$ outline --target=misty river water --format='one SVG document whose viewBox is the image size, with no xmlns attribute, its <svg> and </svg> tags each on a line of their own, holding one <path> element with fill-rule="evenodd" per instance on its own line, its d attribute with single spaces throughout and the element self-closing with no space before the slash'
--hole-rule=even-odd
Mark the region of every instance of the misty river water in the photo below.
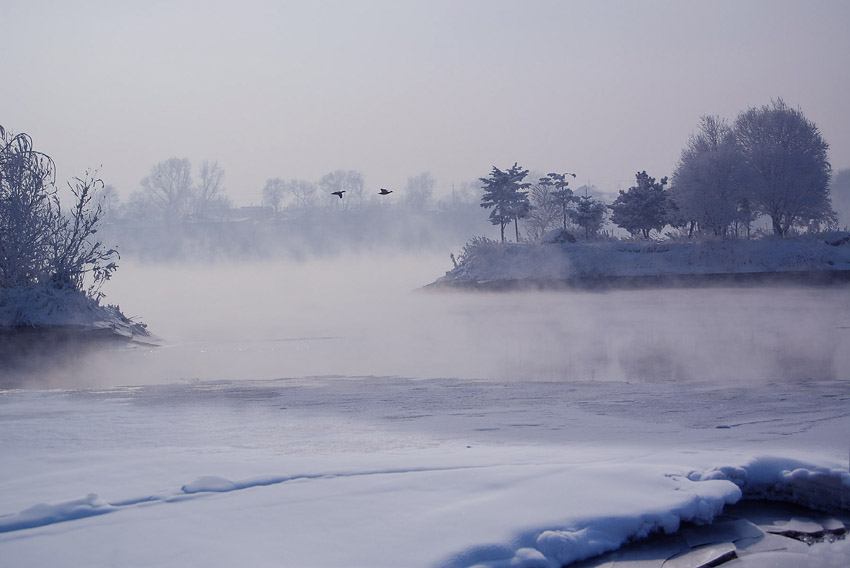
<svg viewBox="0 0 850 568">
<path fill-rule="evenodd" d="M 311 261 L 180 265 L 124 264 L 105 290 L 108 303 L 117 303 L 125 314 L 145 322 L 161 344 L 100 349 L 55 373 L 58 386 L 154 384 L 186 380 L 229 380 L 324 376 L 383 376 L 507 380 L 543 380 L 763 382 L 850 377 L 850 295 L 847 288 L 721 288 L 595 292 L 533 292 L 511 293 L 429 292 L 418 290 L 450 269 L 444 256 L 370 256 Z"/>
</svg>

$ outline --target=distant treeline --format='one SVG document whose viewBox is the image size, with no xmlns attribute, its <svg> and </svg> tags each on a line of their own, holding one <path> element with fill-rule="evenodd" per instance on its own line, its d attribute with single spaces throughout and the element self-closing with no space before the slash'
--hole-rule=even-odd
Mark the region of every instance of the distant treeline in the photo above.
<svg viewBox="0 0 850 568">
<path fill-rule="evenodd" d="M 245 259 L 284 258 L 301 259 L 332 256 L 349 252 L 450 252 L 458 249 L 474 235 L 493 232 L 477 203 L 416 210 L 382 204 L 365 205 L 352 210 L 334 210 L 320 207 L 295 210 L 277 215 L 262 207 L 234 209 L 230 218 L 215 220 L 185 220 L 181 221 L 118 219 L 104 225 L 99 236 L 105 241 L 115 245 L 123 257 L 152 261 L 203 261 Z"/>
</svg>

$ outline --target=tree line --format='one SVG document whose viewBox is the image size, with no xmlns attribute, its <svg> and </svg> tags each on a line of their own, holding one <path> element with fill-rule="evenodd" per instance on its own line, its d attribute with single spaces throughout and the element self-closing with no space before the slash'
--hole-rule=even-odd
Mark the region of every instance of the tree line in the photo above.
<svg viewBox="0 0 850 568">
<path fill-rule="evenodd" d="M 106 186 L 101 199 L 104 208 L 113 219 L 161 221 L 173 224 L 188 221 L 216 221 L 230 218 L 235 207 L 227 194 L 224 184 L 225 170 L 216 162 L 203 161 L 195 176 L 191 161 L 187 158 L 172 157 L 154 165 L 147 176 L 141 180 L 139 190 L 132 192 L 126 202 L 122 203 L 114 187 Z M 278 177 L 268 179 L 263 187 L 261 206 L 273 218 L 315 209 L 352 210 L 374 203 L 378 190 L 368 192 L 364 176 L 360 171 L 339 169 L 329 172 L 316 181 L 295 178 L 285 179 Z M 407 210 L 423 210 L 435 204 L 436 179 L 427 171 L 409 178 L 404 187 L 396 192 L 397 199 L 392 202 Z M 473 203 L 477 198 L 477 189 L 463 183 L 442 205 L 447 206 L 452 202 Z M 345 194 L 345 199 L 338 199 L 335 194 Z"/>
<path fill-rule="evenodd" d="M 613 203 L 607 205 L 588 195 L 576 196 L 568 186 L 567 174 L 551 173 L 534 183 L 525 181 L 528 171 L 515 164 L 504 171 L 494 167 L 487 178 L 481 178 L 483 193 L 480 206 L 491 210 L 489 222 L 499 226 L 503 243 L 507 224 L 514 224 L 516 241 L 520 240 L 519 221 L 524 219 L 538 236 L 546 228 L 556 228 L 555 217 L 566 230 L 568 220 L 590 240 L 599 234 L 606 220 L 635 236 L 647 238 L 669 226 L 692 238 L 698 234 L 720 237 L 750 236 L 753 223 L 760 217 L 768 218 L 773 235 L 783 237 L 795 231 L 818 231 L 837 227 L 838 219 L 830 200 L 831 166 L 827 158 L 828 145 L 815 124 L 806 118 L 800 109 L 791 108 L 780 98 L 767 105 L 751 108 L 741 113 L 732 124 L 718 116 L 704 116 L 682 151 L 669 185 L 667 176 L 657 180 L 643 171 L 636 173 L 636 184 L 620 192 Z"/>
</svg>

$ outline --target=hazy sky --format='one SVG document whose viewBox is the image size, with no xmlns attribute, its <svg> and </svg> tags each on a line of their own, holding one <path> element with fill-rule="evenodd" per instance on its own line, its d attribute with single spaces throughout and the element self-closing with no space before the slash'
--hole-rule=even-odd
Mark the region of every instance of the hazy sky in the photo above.
<svg viewBox="0 0 850 568">
<path fill-rule="evenodd" d="M 317 179 L 333 169 L 355 169 L 364 172 L 368 189 L 402 188 L 408 178 L 428 170 L 438 181 L 438 191 L 487 175 L 493 165 L 504 168 L 516 163 L 533 170 L 577 172 L 579 185 L 588 181 L 608 191 L 629 187 L 639 169 L 657 177 L 671 174 L 681 149 L 703 113 L 733 118 L 741 111 L 780 96 L 816 123 L 831 146 L 830 159 L 835 169 L 850 167 L 850 4 L 847 0 L 491 1 L 476 0 L 358 1 L 145 1 L 3 0 L 0 4 L 3 47 L 0 53 L 0 125 L 32 134 L 38 148 L 52 155 L 64 180 L 100 164 L 102 177 L 126 198 L 155 163 L 173 156 L 218 161 L 226 171 L 226 191 L 239 204 L 259 203 L 267 177 Z"/>
</svg>

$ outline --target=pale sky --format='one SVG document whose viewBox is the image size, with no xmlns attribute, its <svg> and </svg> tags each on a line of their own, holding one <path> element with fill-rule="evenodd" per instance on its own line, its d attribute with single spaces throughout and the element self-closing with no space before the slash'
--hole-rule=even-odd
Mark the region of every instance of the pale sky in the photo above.
<svg viewBox="0 0 850 568">
<path fill-rule="evenodd" d="M 846 0 L 491 1 L 475 0 L 359 1 L 145 1 L 1 0 L 0 125 L 32 135 L 38 148 L 54 157 L 62 181 L 99 165 L 104 182 L 115 185 L 125 200 L 155 163 L 174 156 L 189 158 L 196 167 L 204 160 L 217 160 L 226 171 L 225 190 L 238 205 L 259 204 L 265 180 L 274 177 L 314 180 L 335 169 L 355 169 L 364 173 L 368 189 L 402 189 L 407 179 L 427 170 L 438 180 L 438 193 L 517 162 L 534 171 L 577 172 L 576 186 L 590 181 L 606 192 L 629 187 L 640 169 L 658 178 L 672 173 L 681 150 L 703 114 L 716 114 L 733 121 L 739 112 L 780 97 L 814 121 L 831 147 L 830 160 L 835 170 L 850 166 L 850 3 Z"/>
</svg>

